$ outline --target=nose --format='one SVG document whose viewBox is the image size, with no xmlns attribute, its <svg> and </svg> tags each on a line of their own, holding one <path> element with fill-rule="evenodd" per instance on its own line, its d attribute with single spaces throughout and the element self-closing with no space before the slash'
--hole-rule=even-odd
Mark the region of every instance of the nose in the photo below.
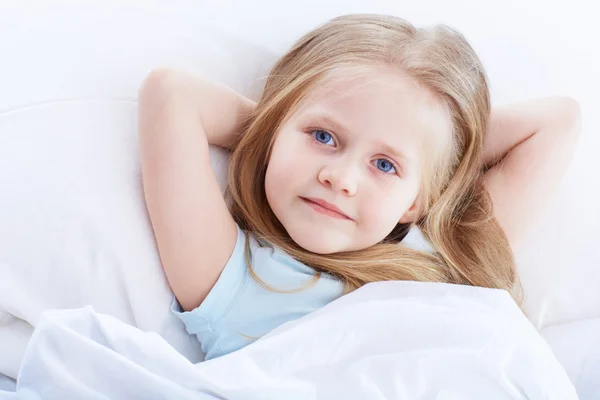
<svg viewBox="0 0 600 400">
<path fill-rule="evenodd" d="M 337 192 L 341 192 L 348 196 L 353 196 L 356 194 L 358 183 L 358 174 L 355 168 L 350 163 L 339 162 L 335 163 L 329 163 L 321 168 L 318 176 L 319 182 Z"/>
</svg>

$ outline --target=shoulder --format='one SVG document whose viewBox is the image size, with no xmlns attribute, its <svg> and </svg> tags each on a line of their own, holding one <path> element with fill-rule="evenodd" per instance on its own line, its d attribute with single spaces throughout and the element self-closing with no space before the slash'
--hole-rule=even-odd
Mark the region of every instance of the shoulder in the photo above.
<svg viewBox="0 0 600 400">
<path fill-rule="evenodd" d="M 298 260 L 281 248 L 263 239 L 257 237 L 254 233 L 248 232 L 248 242 L 250 267 L 254 273 L 258 278 L 269 286 L 282 291 L 292 291 L 301 287 L 319 287 L 324 286 L 341 287 L 342 283 L 336 278 L 329 274 L 323 273 L 319 274 L 315 269 Z M 316 280 L 316 284 L 307 285 L 312 281 Z"/>
<path fill-rule="evenodd" d="M 266 270 L 270 267 L 276 264 L 284 267 L 285 270 L 293 271 L 310 275 L 315 275 L 315 270 L 293 257 L 283 249 L 260 237 L 252 232 L 246 232 L 248 243 L 248 248 L 250 251 L 250 260 L 253 261 L 252 266 L 255 270 Z"/>
</svg>

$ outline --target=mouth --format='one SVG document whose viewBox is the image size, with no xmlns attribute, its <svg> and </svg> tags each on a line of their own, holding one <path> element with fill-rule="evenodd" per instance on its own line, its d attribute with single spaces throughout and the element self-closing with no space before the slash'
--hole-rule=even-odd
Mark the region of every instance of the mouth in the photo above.
<svg viewBox="0 0 600 400">
<path fill-rule="evenodd" d="M 304 202 L 315 211 L 321 214 L 329 216 L 334 218 L 348 220 L 354 220 L 343 213 L 340 209 L 333 205 L 321 199 L 313 198 L 308 198 L 300 197 L 302 200 Z"/>
</svg>

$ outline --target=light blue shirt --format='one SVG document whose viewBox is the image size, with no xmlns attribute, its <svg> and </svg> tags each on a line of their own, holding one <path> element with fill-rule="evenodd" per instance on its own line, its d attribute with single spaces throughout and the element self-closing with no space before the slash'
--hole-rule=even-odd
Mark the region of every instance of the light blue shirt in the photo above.
<svg viewBox="0 0 600 400">
<path fill-rule="evenodd" d="M 175 298 L 171 310 L 184 322 L 187 332 L 197 336 L 207 360 L 224 355 L 242 348 L 277 327 L 289 321 L 296 320 L 342 296 L 343 292 L 343 283 L 330 275 L 322 273 L 317 282 L 308 288 L 297 292 L 281 293 L 270 291 L 264 288 L 250 275 L 245 257 L 246 235 L 238 226 L 237 241 L 233 252 L 218 280 L 201 305 L 192 311 L 183 312 Z M 283 290 L 291 290 L 306 286 L 314 278 L 315 270 L 296 260 L 281 249 L 259 240 L 250 232 L 249 237 L 250 258 L 255 274 L 271 288 Z"/>
</svg>

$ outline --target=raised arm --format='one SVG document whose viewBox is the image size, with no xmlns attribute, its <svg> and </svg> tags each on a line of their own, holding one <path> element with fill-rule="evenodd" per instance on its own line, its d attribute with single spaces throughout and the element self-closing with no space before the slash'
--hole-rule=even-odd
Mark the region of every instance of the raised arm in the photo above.
<svg viewBox="0 0 600 400">
<path fill-rule="evenodd" d="M 144 81 L 139 92 L 138 124 L 144 193 L 163 268 L 169 283 L 183 309 L 191 310 L 201 304 L 216 282 L 234 249 L 237 237 L 237 229 L 224 200 L 209 160 L 209 142 L 227 147 L 241 128 L 242 121 L 252 110 L 252 103 L 223 85 L 178 71 L 164 70 L 154 70 Z"/>
<path fill-rule="evenodd" d="M 579 104 L 570 97 L 546 97 L 493 108 L 491 115 L 489 129 L 484 145 L 483 160 L 487 170 L 484 176 L 484 183 L 492 199 L 495 216 L 507 235 L 511 246 L 516 246 L 524 234 L 535 223 L 548 200 L 555 192 L 560 184 L 572 157 L 581 128 L 581 116 Z"/>
</svg>

